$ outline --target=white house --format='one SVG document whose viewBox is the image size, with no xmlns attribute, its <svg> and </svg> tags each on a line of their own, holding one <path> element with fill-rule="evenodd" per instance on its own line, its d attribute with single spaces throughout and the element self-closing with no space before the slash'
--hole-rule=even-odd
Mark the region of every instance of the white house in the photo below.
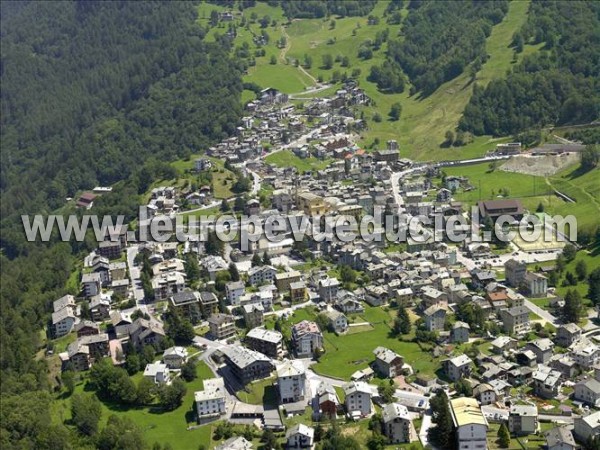
<svg viewBox="0 0 600 450">
<path fill-rule="evenodd" d="M 148 378 L 152 380 L 155 384 L 162 384 L 170 382 L 170 371 L 166 364 L 159 362 L 154 362 L 146 365 L 143 376 Z"/>
<path fill-rule="evenodd" d="M 397 403 L 386 404 L 382 411 L 383 432 L 391 444 L 404 443 L 409 443 L 418 439 L 417 434 L 412 423 L 407 407 Z"/>
<path fill-rule="evenodd" d="M 251 285 L 256 286 L 264 284 L 273 284 L 277 271 L 274 267 L 266 265 L 267 266 L 263 266 L 251 267 L 248 271 L 248 280 Z"/>
<path fill-rule="evenodd" d="M 188 352 L 186 348 L 178 346 L 174 346 L 169 348 L 164 351 L 163 356 L 163 360 L 166 365 L 171 369 L 180 369 L 187 360 Z"/>
<path fill-rule="evenodd" d="M 217 417 L 226 413 L 226 391 L 223 378 L 213 378 L 203 380 L 204 390 L 195 392 L 194 396 L 195 398 L 196 411 L 199 419 L 213 417 Z"/>
<path fill-rule="evenodd" d="M 483 450 L 487 449 L 487 436 L 488 424 L 476 400 L 472 398 L 463 397 L 450 400 L 450 407 L 454 426 L 456 430 L 457 446 L 460 450 Z"/>
<path fill-rule="evenodd" d="M 337 333 L 342 333 L 348 330 L 348 321 L 345 315 L 337 310 L 326 311 L 325 315 L 327 316 L 329 322 L 329 326 Z"/>
<path fill-rule="evenodd" d="M 233 306 L 240 306 L 240 298 L 245 292 L 245 287 L 242 281 L 234 281 L 226 283 L 225 288 L 226 298 L 229 304 Z"/>
<path fill-rule="evenodd" d="M 286 361 L 277 367 L 277 387 L 281 403 L 289 403 L 304 400 L 306 393 L 306 375 L 304 366 L 302 362 L 297 360 L 290 361 Z"/>
<path fill-rule="evenodd" d="M 576 439 L 577 439 L 581 442 L 587 442 L 588 439 L 600 435 L 600 411 L 597 411 L 584 417 L 576 417 L 574 420 L 574 428 L 573 432 Z"/>
<path fill-rule="evenodd" d="M 291 428 L 286 432 L 287 448 L 295 449 L 308 448 L 312 448 L 314 440 L 314 429 L 304 424 L 297 424 Z"/>
<path fill-rule="evenodd" d="M 367 383 L 359 381 L 353 381 L 346 384 L 343 387 L 345 394 L 345 403 L 347 414 L 358 417 L 364 417 L 369 415 L 373 412 L 371 399 L 372 395 L 371 389 Z"/>
</svg>

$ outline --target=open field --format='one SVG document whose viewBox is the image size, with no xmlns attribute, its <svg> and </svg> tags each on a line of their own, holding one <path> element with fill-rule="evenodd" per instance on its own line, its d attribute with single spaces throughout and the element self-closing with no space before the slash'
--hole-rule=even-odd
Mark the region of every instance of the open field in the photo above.
<svg viewBox="0 0 600 450">
<path fill-rule="evenodd" d="M 378 346 L 385 346 L 395 351 L 404 357 L 406 362 L 414 367 L 415 372 L 423 372 L 432 375 L 438 368 L 438 360 L 429 353 L 422 350 L 417 343 L 409 342 L 404 342 L 390 335 L 390 325 L 392 321 L 390 315 L 380 307 L 367 307 L 363 317 L 373 325 L 373 330 L 359 333 L 338 336 L 332 333 L 325 333 L 325 353 L 313 368 L 319 373 L 349 380 L 352 373 L 358 370 L 366 368 L 374 358 L 372 351 Z"/>
<path fill-rule="evenodd" d="M 289 150 L 283 150 L 266 157 L 265 160 L 266 163 L 273 164 L 279 167 L 293 167 L 297 168 L 299 172 L 304 172 L 314 170 L 321 170 L 327 167 L 332 160 L 321 160 L 313 157 L 304 159 L 300 158 L 293 154 L 293 152 Z"/>
<path fill-rule="evenodd" d="M 473 204 L 480 200 L 487 200 L 497 198 L 501 189 L 507 189 L 510 198 L 517 198 L 544 195 L 548 190 L 548 186 L 546 185 L 543 177 L 539 177 L 496 170 L 492 171 L 487 163 L 468 166 L 453 167 L 443 168 L 444 172 L 448 175 L 468 177 L 470 183 L 474 188 L 473 190 L 466 192 L 459 190 L 454 196 L 457 200 Z"/>
<path fill-rule="evenodd" d="M 163 412 L 152 407 L 136 407 L 126 408 L 106 402 L 102 402 L 102 409 L 101 428 L 105 425 L 108 418 L 112 413 L 132 419 L 142 430 L 146 440 L 151 447 L 156 441 L 164 445 L 169 443 L 173 449 L 182 449 L 197 448 L 200 443 L 208 447 L 212 445 L 211 439 L 212 429 L 216 424 L 207 425 L 194 430 L 188 431 L 187 426 L 194 425 L 193 416 L 194 392 L 203 389 L 203 379 L 215 377 L 206 364 L 200 362 L 197 366 L 198 379 L 186 384 L 187 391 L 181 406 L 174 411 Z M 71 416 L 70 407 L 70 400 L 61 395 L 53 404 L 53 410 L 51 416 L 54 420 L 62 422 L 69 420 Z M 84 382 L 80 382 L 76 387 L 75 392 L 85 392 Z"/>
<path fill-rule="evenodd" d="M 576 203 L 564 203 L 558 206 L 553 209 L 554 213 L 563 215 L 572 214 L 577 217 L 579 228 L 592 227 L 599 223 L 598 217 L 600 216 L 600 167 L 582 174 L 578 169 L 579 165 L 566 169 L 553 176 L 548 178 L 549 185 L 559 191 L 565 194 L 576 201 Z"/>
</svg>

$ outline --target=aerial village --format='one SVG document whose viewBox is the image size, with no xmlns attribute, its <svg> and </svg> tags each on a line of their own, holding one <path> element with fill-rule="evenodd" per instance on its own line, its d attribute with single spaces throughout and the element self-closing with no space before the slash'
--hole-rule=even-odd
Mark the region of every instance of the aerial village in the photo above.
<svg viewBox="0 0 600 450">
<path fill-rule="evenodd" d="M 451 415 L 456 448 L 468 450 L 495 448 L 496 435 L 506 428 L 512 439 L 553 450 L 574 449 L 600 434 L 600 331 L 595 310 L 558 291 L 556 278 L 577 252 L 577 244 L 555 240 L 548 242 L 451 242 L 431 229 L 428 239 L 399 242 L 326 239 L 318 242 L 308 235 L 298 243 L 286 229 L 286 238 L 276 243 L 261 238 L 244 251 L 236 241 L 220 244 L 191 235 L 184 241 L 138 242 L 134 223 L 107 231 L 103 241 L 82 263 L 79 293 L 54 300 L 48 355 L 60 360 L 60 370 L 94 378 L 94 366 L 123 367 L 134 381 L 149 380 L 157 393 L 200 375 L 202 388 L 193 391 L 193 404 L 183 404 L 181 434 L 212 425 L 221 434 L 218 449 L 251 449 L 253 433 L 272 432 L 284 448 L 313 448 L 324 426 L 333 422 L 360 424 L 379 432 L 388 446 L 416 449 L 429 446 L 428 436 L 443 399 Z M 248 105 L 237 135 L 207 149 L 204 155 L 190 161 L 189 176 L 198 178 L 217 170 L 219 162 L 248 183 L 246 195 L 217 200 L 210 184 L 152 187 L 145 205 L 150 218 L 161 215 L 173 218 L 206 212 L 253 215 L 265 220 L 270 216 L 370 215 L 378 207 L 390 214 L 426 217 L 442 221 L 459 214 L 469 222 L 474 205 L 485 225 L 506 214 L 516 222 L 533 212 L 517 198 L 494 197 L 467 204 L 454 199 L 455 193 L 474 189 L 474 181 L 465 176 L 444 174 L 445 168 L 472 162 L 412 163 L 393 139 L 381 145 L 386 148 L 367 152 L 354 142 L 365 124 L 354 108 L 371 100 L 351 79 L 334 96 L 293 103 L 287 95 L 269 87 Z M 267 156 L 290 150 L 299 159 L 317 163 L 313 171 L 269 164 Z M 479 161 L 495 164 L 523 151 L 519 143 L 502 144 Z M 531 155 L 578 153 L 582 146 L 567 144 L 530 149 Z M 93 210 L 94 199 L 111 188 L 100 188 L 78 199 L 79 207 Z M 252 432 L 236 434 L 231 427 Z"/>
</svg>

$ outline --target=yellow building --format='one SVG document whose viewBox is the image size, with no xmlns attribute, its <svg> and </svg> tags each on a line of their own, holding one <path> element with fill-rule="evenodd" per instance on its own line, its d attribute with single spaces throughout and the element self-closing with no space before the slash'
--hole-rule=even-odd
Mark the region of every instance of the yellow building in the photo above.
<svg viewBox="0 0 600 450">
<path fill-rule="evenodd" d="M 317 195 L 313 194 L 309 192 L 302 192 L 297 195 L 297 205 L 298 209 L 302 210 L 306 215 L 311 216 L 322 215 L 327 212 L 327 207 L 325 202 L 323 198 Z"/>
</svg>

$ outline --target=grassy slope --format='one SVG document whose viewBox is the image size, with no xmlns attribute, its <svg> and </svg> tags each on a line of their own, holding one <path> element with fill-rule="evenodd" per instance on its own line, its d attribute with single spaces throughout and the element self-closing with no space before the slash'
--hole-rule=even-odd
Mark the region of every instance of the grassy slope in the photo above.
<svg viewBox="0 0 600 450">
<path fill-rule="evenodd" d="M 382 62 L 385 58 L 385 46 L 374 54 L 374 58 L 367 61 L 358 60 L 356 53 L 361 42 L 374 37 L 377 31 L 389 28 L 391 37 L 397 36 L 401 26 L 388 26 L 383 20 L 377 26 L 367 26 L 365 18 L 348 18 L 337 20 L 335 30 L 329 30 L 328 21 L 316 20 L 294 21 L 287 32 L 293 40 L 290 55 L 302 59 L 305 52 L 313 56 L 313 66 L 309 71 L 316 76 L 322 75 L 327 81 L 333 70 L 350 71 L 355 68 L 361 68 L 360 83 L 377 105 L 366 110 L 366 116 L 371 117 L 377 110 L 384 118 L 394 102 L 401 102 L 403 110 L 400 122 L 383 121 L 379 123 L 370 122 L 370 128 L 362 141 L 367 146 L 378 137 L 382 143 L 389 139 L 397 139 L 401 145 L 401 152 L 407 156 L 419 159 L 456 159 L 480 155 L 494 146 L 497 141 L 486 137 L 479 137 L 471 144 L 460 149 L 448 150 L 439 148 L 446 131 L 455 127 L 470 97 L 472 88 L 469 75 L 466 73 L 443 85 L 432 95 L 422 100 L 419 96 L 408 97 L 408 87 L 403 94 L 386 95 L 377 91 L 376 86 L 366 80 L 371 66 Z M 528 2 L 511 2 L 509 11 L 504 21 L 495 27 L 487 42 L 487 50 L 490 58 L 477 75 L 477 83 L 486 84 L 494 77 L 502 77 L 514 62 L 512 50 L 508 47 L 514 32 L 519 29 L 526 19 Z M 350 57 L 351 67 L 345 70 L 336 64 L 333 69 L 328 71 L 318 67 L 325 53 L 346 55 Z M 372 13 L 381 17 L 385 4 L 381 1 Z M 328 46 L 327 41 L 331 36 L 336 38 L 335 44 Z M 352 32 L 358 22 L 361 26 L 353 37 Z M 527 47 L 524 54 L 535 51 L 535 47 Z"/>
<path fill-rule="evenodd" d="M 505 188 L 509 190 L 509 197 L 515 198 L 528 197 L 543 194 L 548 190 L 543 177 L 536 177 L 529 175 L 507 172 L 496 169 L 493 173 L 489 171 L 489 165 L 486 163 L 474 165 L 455 167 L 449 167 L 444 169 L 447 175 L 464 176 L 468 178 L 470 183 L 476 188 L 467 192 L 458 191 L 455 196 L 457 200 L 466 202 L 471 204 L 475 203 L 479 200 L 486 200 L 494 198 L 498 195 L 500 189 Z"/>
<path fill-rule="evenodd" d="M 313 76 L 329 80 L 335 70 L 350 73 L 357 68 L 361 70 L 359 78 L 360 84 L 375 101 L 375 105 L 365 110 L 366 117 L 371 118 L 376 111 L 385 118 L 393 103 L 400 102 L 404 108 L 400 122 L 383 121 L 379 123 L 370 122 L 370 129 L 363 135 L 362 144 L 368 147 L 376 137 L 383 143 L 390 138 L 400 141 L 402 154 L 419 160 L 438 159 L 459 159 L 483 154 L 501 140 L 479 137 L 472 143 L 462 148 L 449 150 L 440 148 L 445 132 L 455 128 L 465 106 L 470 98 L 472 87 L 470 76 L 466 73 L 443 85 L 432 95 L 424 99 L 417 96 L 408 97 L 408 86 L 404 94 L 387 95 L 378 92 L 375 85 L 366 80 L 371 66 L 384 62 L 386 46 L 375 52 L 372 59 L 364 61 L 357 58 L 357 52 L 362 42 L 373 39 L 378 31 L 389 29 L 391 38 L 396 38 L 401 30 L 401 25 L 388 25 L 383 17 L 386 5 L 383 0 L 375 6 L 372 14 L 382 18 L 378 25 L 367 25 L 367 17 L 338 18 L 334 29 L 330 28 L 330 19 L 312 19 L 294 20 L 284 31 L 280 25 L 285 22 L 281 9 L 261 3 L 244 11 L 246 19 L 254 12 L 260 17 L 267 15 L 278 22 L 276 27 L 266 27 L 271 39 L 265 49 L 267 53 L 265 57 L 256 58 L 256 66 L 250 68 L 243 80 L 255 82 L 262 86 L 271 86 L 288 93 L 299 93 L 313 84 L 312 80 L 290 63 L 295 59 L 302 62 L 308 53 L 314 62 L 308 72 Z M 477 75 L 477 83 L 486 84 L 494 77 L 503 77 L 514 62 L 512 50 L 509 46 L 512 36 L 525 22 L 529 1 L 512 1 L 506 19 L 494 28 L 487 42 L 487 52 L 491 56 Z M 330 71 L 322 68 L 322 59 L 324 54 L 349 56 L 350 66 L 344 69 L 338 61 Z M 236 47 L 247 41 L 253 52 L 255 48 L 250 31 L 238 27 L 238 35 L 235 40 Z M 206 25 L 212 9 L 219 11 L 224 9 L 204 3 L 199 8 L 199 23 Z M 285 51 L 276 47 L 275 42 L 286 33 L 289 46 Z M 225 25 L 210 30 L 208 40 L 215 32 L 226 33 Z M 262 31 L 256 22 L 250 25 L 251 32 L 258 34 Z M 537 49 L 527 45 L 520 57 Z M 271 56 L 275 56 L 279 62 L 275 65 L 270 65 Z M 244 102 L 253 97 L 248 91 L 243 96 Z M 282 63 L 283 55 L 290 64 Z"/>
<path fill-rule="evenodd" d="M 181 449 L 198 448 L 199 444 L 204 444 L 208 448 L 213 445 L 211 441 L 212 428 L 216 425 L 207 425 L 191 431 L 186 430 L 187 426 L 195 424 L 191 415 L 194 399 L 194 392 L 203 389 L 203 379 L 215 377 L 206 364 L 202 362 L 197 365 L 198 378 L 190 383 L 186 383 L 187 391 L 182 405 L 174 411 L 161 413 L 155 412 L 150 408 L 145 407 L 125 409 L 121 407 L 107 403 L 102 404 L 101 428 L 105 425 L 108 418 L 111 414 L 118 414 L 131 418 L 143 430 L 146 441 L 150 446 L 157 442 L 164 444 L 169 443 L 174 450 Z M 53 405 L 52 418 L 56 421 L 64 421 L 68 423 L 70 419 L 70 400 L 61 396 Z M 83 392 L 85 384 L 81 383 L 76 386 L 75 392 Z"/>
<path fill-rule="evenodd" d="M 553 176 L 548 179 L 549 184 L 556 189 L 561 192 L 576 200 L 576 203 L 567 203 L 563 202 L 552 209 L 554 213 L 563 215 L 572 214 L 577 217 L 579 227 L 591 227 L 598 224 L 600 213 L 600 167 L 581 175 L 576 166 L 564 170 Z"/>
<path fill-rule="evenodd" d="M 266 157 L 265 162 L 281 167 L 296 167 L 300 172 L 304 172 L 312 170 L 321 170 L 328 166 L 331 160 L 322 160 L 315 158 L 309 158 L 303 159 L 296 156 L 289 150 L 283 150 Z"/>
</svg>

